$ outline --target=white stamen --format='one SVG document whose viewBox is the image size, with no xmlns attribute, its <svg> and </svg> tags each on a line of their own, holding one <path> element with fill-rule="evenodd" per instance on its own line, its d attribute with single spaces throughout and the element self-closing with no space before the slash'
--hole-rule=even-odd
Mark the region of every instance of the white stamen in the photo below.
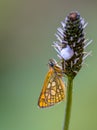
<svg viewBox="0 0 97 130">
<path fill-rule="evenodd" d="M 83 58 L 84 61 L 88 56 L 90 56 L 91 55 L 92 51 L 88 52 Z"/>
<path fill-rule="evenodd" d="M 62 43 L 68 44 L 68 42 L 64 40 L 63 39 Z"/>
<path fill-rule="evenodd" d="M 55 35 L 59 41 L 60 42 L 62 43 L 62 39 L 56 34 Z"/>
<path fill-rule="evenodd" d="M 85 24 L 85 20 L 82 18 L 80 18 L 82 26 L 83 25 Z"/>
<path fill-rule="evenodd" d="M 57 52 L 59 55 L 61 50 L 60 46 L 59 45 L 58 47 L 57 43 L 56 45 L 52 45 Z"/>
<path fill-rule="evenodd" d="M 63 39 L 63 35 L 59 32 L 57 30 L 57 34 Z"/>
<path fill-rule="evenodd" d="M 56 53 L 60 54 L 60 50 L 59 52 L 58 48 L 54 47 L 54 49 L 58 52 Z"/>
<path fill-rule="evenodd" d="M 91 40 L 83 47 L 85 48 L 92 43 L 93 40 Z"/>
<path fill-rule="evenodd" d="M 61 33 L 63 36 L 64 34 L 62 28 L 57 28 L 57 31 Z"/>
<path fill-rule="evenodd" d="M 59 59 L 61 59 L 63 58 L 58 54 L 57 55 Z"/>
<path fill-rule="evenodd" d="M 65 28 L 66 24 L 63 22 L 61 22 L 62 27 Z"/>
<path fill-rule="evenodd" d="M 87 25 L 88 23 L 85 23 L 83 26 L 83 30 Z"/>
<path fill-rule="evenodd" d="M 68 18 L 66 17 L 64 21 L 66 24 L 68 19 Z"/>
<path fill-rule="evenodd" d="M 56 48 L 60 51 L 61 51 L 61 47 L 60 47 L 58 42 L 53 42 L 54 45 L 51 45 Z"/>
</svg>

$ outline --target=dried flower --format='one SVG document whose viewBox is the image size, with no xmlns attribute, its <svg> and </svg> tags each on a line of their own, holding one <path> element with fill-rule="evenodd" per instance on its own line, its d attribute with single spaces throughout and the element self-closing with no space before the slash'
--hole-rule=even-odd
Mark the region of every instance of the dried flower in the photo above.
<svg viewBox="0 0 97 130">
<path fill-rule="evenodd" d="M 92 40 L 88 41 L 89 40 L 85 40 L 85 36 L 84 29 L 85 28 L 87 24 L 84 20 L 80 15 L 78 12 L 71 12 L 65 19 L 62 23 L 61 21 L 62 28 L 58 28 L 57 30 L 57 34 L 55 34 L 58 40 L 59 41 L 54 42 L 54 45 L 53 45 L 55 49 L 58 53 L 59 58 L 62 59 L 62 65 L 63 71 L 67 76 L 72 77 L 74 78 L 81 68 L 85 58 L 89 55 L 90 55 L 91 52 L 87 53 L 84 52 L 86 51 L 84 51 L 87 46 L 92 42 Z"/>
</svg>

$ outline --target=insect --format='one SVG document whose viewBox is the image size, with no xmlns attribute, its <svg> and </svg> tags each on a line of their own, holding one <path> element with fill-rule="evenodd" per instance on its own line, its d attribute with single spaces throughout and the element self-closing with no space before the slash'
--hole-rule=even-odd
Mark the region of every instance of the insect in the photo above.
<svg viewBox="0 0 97 130">
<path fill-rule="evenodd" d="M 65 97 L 65 91 L 66 93 L 65 86 L 65 85 L 63 81 L 62 82 L 62 77 L 63 73 L 62 75 L 62 70 L 61 68 L 54 59 L 50 59 L 48 65 L 49 63 L 49 70 L 44 81 L 43 87 L 38 101 L 38 105 L 40 108 L 44 108 L 52 106 L 57 103 L 62 101 Z"/>
</svg>

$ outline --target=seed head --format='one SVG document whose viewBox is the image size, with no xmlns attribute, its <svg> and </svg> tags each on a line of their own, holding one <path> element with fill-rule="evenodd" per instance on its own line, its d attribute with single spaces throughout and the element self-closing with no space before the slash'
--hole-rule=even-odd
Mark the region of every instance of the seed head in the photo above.
<svg viewBox="0 0 97 130">
<path fill-rule="evenodd" d="M 85 28 L 87 24 L 84 20 L 80 15 L 79 13 L 75 11 L 76 12 L 71 12 L 65 19 L 65 20 L 61 22 L 62 28 L 58 28 L 57 30 L 57 34 L 54 35 L 56 36 L 58 41 L 54 42 L 54 45 L 53 45 L 55 49 L 58 53 L 58 55 L 62 60 L 62 64 L 63 72 L 68 76 L 70 76 L 75 77 L 77 73 L 78 73 L 82 66 L 84 59 L 91 53 L 89 52 L 90 53 L 85 53 L 85 51 L 84 51 L 87 46 L 93 41 L 91 40 L 92 41 L 85 40 L 85 36 L 84 29 Z"/>
</svg>

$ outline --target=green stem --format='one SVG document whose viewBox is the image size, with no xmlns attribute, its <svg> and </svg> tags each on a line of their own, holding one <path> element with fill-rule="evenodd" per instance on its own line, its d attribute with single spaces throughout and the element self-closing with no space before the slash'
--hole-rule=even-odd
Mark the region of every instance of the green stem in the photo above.
<svg viewBox="0 0 97 130">
<path fill-rule="evenodd" d="M 68 77 L 67 90 L 66 101 L 66 105 L 65 116 L 64 123 L 63 130 L 69 130 L 69 125 L 71 112 L 72 98 L 72 94 L 73 82 L 73 78 L 72 77 Z"/>
</svg>

